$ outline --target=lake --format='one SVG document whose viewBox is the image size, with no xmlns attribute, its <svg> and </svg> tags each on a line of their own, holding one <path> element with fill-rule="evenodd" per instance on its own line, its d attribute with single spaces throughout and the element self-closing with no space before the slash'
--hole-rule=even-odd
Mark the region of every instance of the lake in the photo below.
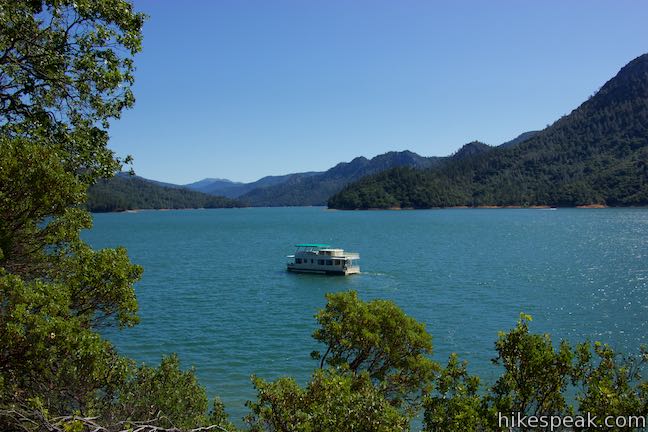
<svg viewBox="0 0 648 432">
<path fill-rule="evenodd" d="M 125 246 L 133 262 L 144 266 L 144 277 L 136 286 L 142 323 L 132 329 L 105 332 L 123 354 L 150 364 L 158 364 L 162 355 L 177 351 L 185 368 L 193 365 L 210 398 L 218 394 L 236 423 L 247 411 L 243 404 L 256 396 L 249 379 L 252 374 L 271 379 L 288 374 L 305 383 L 316 364 L 308 354 L 319 347 L 310 336 L 316 325 L 313 315 L 325 304 L 325 293 L 354 289 L 364 299 L 383 298 L 395 301 L 405 312 L 426 325 L 434 340 L 435 359 L 443 363 L 452 351 L 469 361 L 469 370 L 490 379 L 497 373 L 490 364 L 498 331 L 513 328 L 521 311 L 533 315 L 532 331 L 551 333 L 555 341 L 562 338 L 572 341 L 600 340 L 626 352 L 636 353 L 648 334 L 648 209 L 462 209 L 407 211 L 330 211 L 323 208 L 249 208 L 94 214 L 94 228 L 83 236 L 94 248 Z M 326 243 L 360 253 L 362 274 L 344 278 L 286 273 L 285 256 L 294 252 L 293 244 L 305 242 Z"/>
</svg>

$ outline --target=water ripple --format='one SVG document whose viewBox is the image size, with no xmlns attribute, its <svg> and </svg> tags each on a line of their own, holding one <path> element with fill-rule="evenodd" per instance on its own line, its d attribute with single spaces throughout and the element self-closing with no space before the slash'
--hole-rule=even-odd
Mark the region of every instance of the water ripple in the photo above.
<svg viewBox="0 0 648 432">
<path fill-rule="evenodd" d="M 330 212 L 317 208 L 286 208 L 151 212 L 95 215 L 95 228 L 84 235 L 94 247 L 126 246 L 133 261 L 145 267 L 144 277 L 137 287 L 142 323 L 131 330 L 107 332 L 120 351 L 140 361 L 156 364 L 164 353 L 178 352 L 185 367 L 193 366 L 211 396 L 220 395 L 235 420 L 245 415 L 244 400 L 255 397 L 249 376 L 254 373 L 269 380 L 288 374 L 305 383 L 315 365 L 308 353 L 318 347 L 310 336 L 315 327 L 314 313 L 325 304 L 324 293 L 356 289 L 364 299 L 385 298 L 393 300 L 415 319 L 422 321 L 434 336 L 435 358 L 442 362 L 453 350 L 470 361 L 472 371 L 491 378 L 494 374 L 490 361 L 498 331 L 512 328 L 521 310 L 534 316 L 533 330 L 574 341 L 598 339 L 631 353 L 647 340 L 648 313 L 648 211 L 640 209 L 564 210 L 549 212 L 534 210 L 459 210 L 400 212 Z M 292 244 L 304 241 L 327 242 L 361 253 L 363 274 L 347 278 L 289 274 L 283 271 L 285 256 L 292 252 Z"/>
</svg>

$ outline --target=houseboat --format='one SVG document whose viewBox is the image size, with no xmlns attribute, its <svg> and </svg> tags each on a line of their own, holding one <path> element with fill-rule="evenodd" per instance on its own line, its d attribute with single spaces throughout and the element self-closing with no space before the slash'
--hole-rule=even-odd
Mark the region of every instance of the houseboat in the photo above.
<svg viewBox="0 0 648 432">
<path fill-rule="evenodd" d="M 287 270 L 292 272 L 341 275 L 347 275 L 360 273 L 360 269 L 358 263 L 360 257 L 358 253 L 346 252 L 342 249 L 334 248 L 327 244 L 297 244 L 295 254 L 288 256 Z"/>
</svg>

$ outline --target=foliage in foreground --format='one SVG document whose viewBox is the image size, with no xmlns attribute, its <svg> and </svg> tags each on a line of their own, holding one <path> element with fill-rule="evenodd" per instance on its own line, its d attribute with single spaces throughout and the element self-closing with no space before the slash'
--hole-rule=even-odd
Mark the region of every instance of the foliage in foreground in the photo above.
<svg viewBox="0 0 648 432">
<path fill-rule="evenodd" d="M 555 348 L 548 334 L 534 334 L 529 332 L 530 316 L 522 314 L 516 327 L 507 333 L 501 332 L 495 346 L 497 353 L 493 363 L 503 370 L 493 386 L 481 388 L 479 378 L 468 374 L 465 363 L 459 362 L 455 355 L 451 356 L 447 366 L 437 378 L 435 392 L 427 398 L 424 404 L 424 431 L 488 431 L 509 430 L 505 422 L 499 423 L 499 415 L 511 418 L 519 413 L 521 417 L 580 416 L 587 417 L 587 412 L 598 417 L 597 427 L 589 427 L 586 422 L 576 423 L 574 430 L 588 431 L 601 430 L 639 430 L 635 428 L 607 428 L 602 422 L 606 416 L 648 416 L 648 381 L 641 375 L 648 359 L 646 350 L 642 347 L 640 355 L 625 357 L 615 352 L 608 346 L 597 343 L 584 342 L 572 347 L 564 340 Z M 535 425 L 534 427 L 522 425 L 512 429 L 521 431 L 542 430 L 565 430 Z M 569 396 L 576 395 L 571 403 Z"/>
<path fill-rule="evenodd" d="M 255 377 L 253 383 L 257 391 L 257 400 L 248 402 L 251 413 L 246 419 L 253 431 L 283 432 L 294 431 L 334 431 L 409 430 L 411 419 L 422 413 L 424 431 L 492 431 L 509 430 L 498 423 L 498 413 L 504 415 L 539 416 L 596 415 L 601 422 L 605 416 L 648 416 L 648 382 L 642 376 L 648 355 L 643 349 L 639 356 L 623 357 L 604 344 L 584 342 L 573 347 L 563 340 L 555 347 L 549 335 L 530 333 L 529 328 L 530 316 L 522 314 L 515 328 L 500 334 L 495 346 L 497 355 L 493 362 L 502 373 L 491 386 L 484 386 L 479 377 L 469 374 L 466 364 L 453 353 L 444 368 L 422 355 L 432 350 L 430 338 L 423 327 L 391 302 L 382 300 L 361 301 L 355 292 L 327 294 L 328 304 L 316 316 L 320 324 L 313 337 L 326 345 L 326 354 L 313 353 L 321 365 L 303 389 L 293 378 L 285 377 L 270 383 Z M 582 427 L 575 430 L 631 430 L 600 427 L 592 428 Z M 550 430 L 522 426 L 513 430 Z M 393 382 L 402 384 L 394 392 Z"/>
<path fill-rule="evenodd" d="M 134 11 L 131 4 L 123 0 L 44 0 L 24 1 L 0 0 L 0 431 L 79 430 L 120 430 L 145 421 L 160 427 L 195 427 L 218 421 L 228 426 L 220 403 L 209 415 L 204 389 L 196 381 L 192 371 L 182 372 L 176 357 L 165 358 L 159 368 L 138 365 L 120 355 L 97 331 L 106 326 L 130 327 L 138 322 L 134 284 L 142 275 L 142 268 L 131 263 L 124 248 L 94 250 L 80 239 L 80 231 L 91 227 L 91 217 L 83 208 L 88 187 L 99 179 L 112 176 L 123 164 L 107 146 L 109 124 L 133 103 L 133 56 L 140 50 L 143 15 Z"/>
<path fill-rule="evenodd" d="M 339 431 L 372 431 L 383 432 L 408 430 L 409 419 L 387 401 L 378 388 L 374 385 L 366 372 L 359 375 L 341 372 L 334 369 L 316 370 L 306 388 L 300 387 L 293 378 L 285 377 L 272 382 L 268 382 L 253 376 L 253 384 L 257 391 L 257 401 L 248 403 L 251 413 L 246 419 L 251 426 L 250 431 L 310 431 L 314 432 Z"/>
<path fill-rule="evenodd" d="M 327 306 L 315 316 L 320 326 L 312 335 L 316 340 L 327 345 L 324 354 L 313 352 L 311 356 L 320 361 L 320 368 L 327 364 L 355 375 L 366 373 L 379 390 L 392 405 L 399 407 L 405 405 L 410 408 L 415 408 L 422 396 L 430 390 L 431 381 L 438 366 L 427 357 L 432 354 L 432 338 L 425 330 L 425 326 L 407 315 L 391 301 L 377 300 L 366 302 L 359 299 L 355 291 L 346 293 L 327 294 Z"/>
</svg>

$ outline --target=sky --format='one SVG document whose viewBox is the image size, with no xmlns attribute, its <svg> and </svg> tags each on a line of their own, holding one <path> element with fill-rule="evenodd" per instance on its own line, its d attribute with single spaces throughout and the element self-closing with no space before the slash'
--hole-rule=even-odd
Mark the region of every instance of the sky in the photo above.
<svg viewBox="0 0 648 432">
<path fill-rule="evenodd" d="M 634 58 L 648 51 L 648 2 L 636 0 L 541 1 L 303 0 L 212 0 L 174 1 L 134 0 L 136 9 L 150 16 L 144 27 L 143 51 L 136 56 L 135 105 L 110 127 L 111 147 L 119 156 L 133 155 L 135 173 L 147 178 L 184 185 L 207 177 L 249 182 L 270 175 L 323 170 L 358 156 L 372 157 L 390 151 L 410 150 L 424 156 L 445 156 L 474 139 L 496 146 L 526 131 L 542 129 L 577 107 Z"/>
</svg>

